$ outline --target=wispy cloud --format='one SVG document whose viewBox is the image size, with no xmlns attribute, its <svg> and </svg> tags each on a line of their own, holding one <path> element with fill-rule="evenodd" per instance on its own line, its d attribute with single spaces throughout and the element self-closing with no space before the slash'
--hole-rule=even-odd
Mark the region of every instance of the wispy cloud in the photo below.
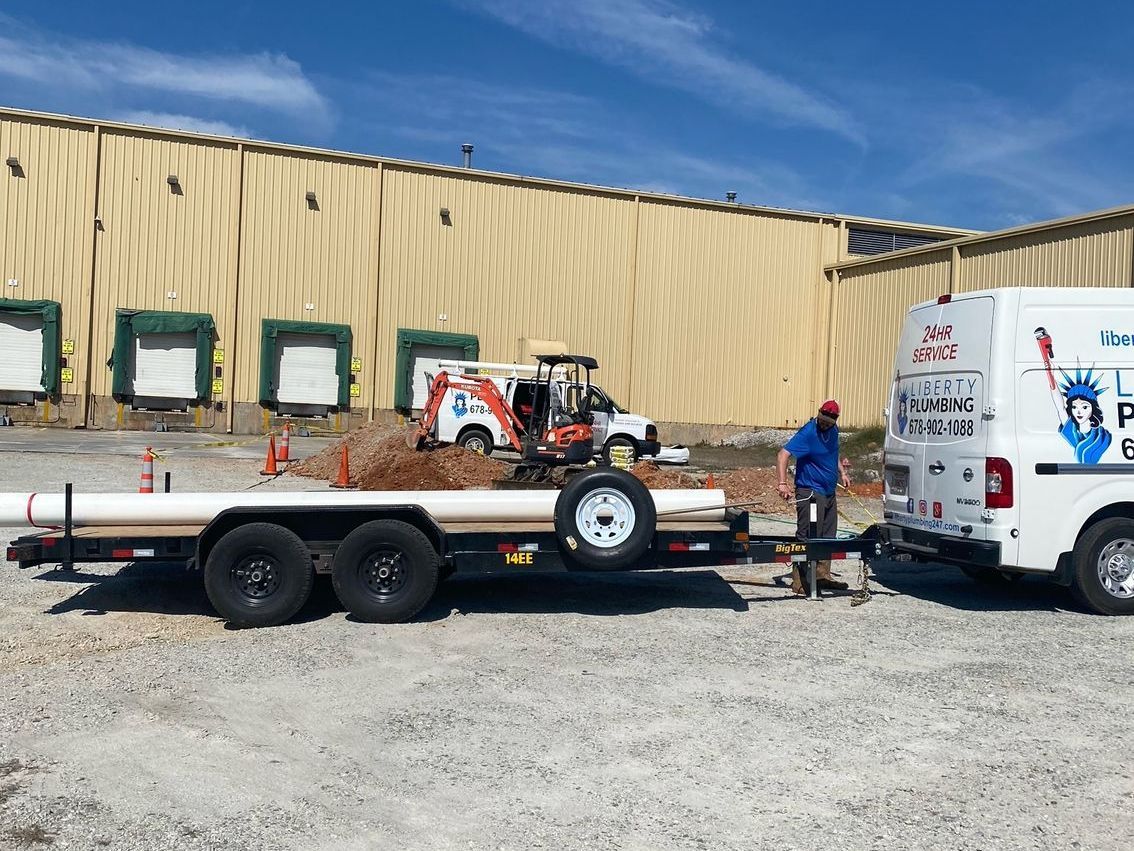
<svg viewBox="0 0 1134 851">
<path fill-rule="evenodd" d="M 723 50 L 712 19 L 666 0 L 453 0 L 461 6 L 478 10 L 512 27 L 553 44 L 586 53 L 612 65 L 623 67 L 650 82 L 684 90 L 755 120 L 819 128 L 863 145 L 865 136 L 852 117 L 819 93 Z"/>
<path fill-rule="evenodd" d="M 185 130 L 222 136 L 246 137 L 252 135 L 246 127 L 222 121 L 187 115 L 139 110 L 132 110 L 110 116 L 114 120 L 136 124 L 140 124 L 177 130 Z"/>
<path fill-rule="evenodd" d="M 94 92 L 117 90 L 182 95 L 208 101 L 234 103 L 321 120 L 329 116 L 329 104 L 296 62 L 283 55 L 271 53 L 190 55 L 159 51 L 127 43 L 86 40 L 47 33 L 28 27 L 8 16 L 0 15 L 0 77 L 31 82 L 48 89 Z"/>
<path fill-rule="evenodd" d="M 602 102 L 566 92 L 527 86 L 496 85 L 439 75 L 395 75 L 375 74 L 355 94 L 371 119 L 375 135 L 382 133 L 413 142 L 415 151 L 444 151 L 437 159 L 456 161 L 459 143 L 470 140 L 476 144 L 475 164 L 486 168 L 613 186 L 722 199 L 726 190 L 736 190 L 747 203 L 812 209 L 822 203 L 798 172 L 769 158 L 757 165 L 738 162 L 732 157 L 677 149 L 628 126 Z"/>
</svg>

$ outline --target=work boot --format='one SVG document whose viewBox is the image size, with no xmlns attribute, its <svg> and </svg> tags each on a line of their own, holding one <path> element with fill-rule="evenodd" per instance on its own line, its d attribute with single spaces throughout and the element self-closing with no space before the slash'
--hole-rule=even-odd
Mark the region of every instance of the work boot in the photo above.
<svg viewBox="0 0 1134 851">
<path fill-rule="evenodd" d="M 849 587 L 847 583 L 835 580 L 831 576 L 831 563 L 828 559 L 817 562 L 817 569 L 816 574 L 818 587 L 823 590 L 848 590 Z"/>
<path fill-rule="evenodd" d="M 802 596 L 807 596 L 810 592 L 809 585 L 806 578 L 806 565 L 801 565 L 797 563 L 792 566 L 792 574 L 791 589 L 794 594 Z"/>
</svg>

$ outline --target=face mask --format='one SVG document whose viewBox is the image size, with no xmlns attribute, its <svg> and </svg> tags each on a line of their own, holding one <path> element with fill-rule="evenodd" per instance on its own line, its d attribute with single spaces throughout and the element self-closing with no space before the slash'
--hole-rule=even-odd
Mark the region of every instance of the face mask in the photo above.
<svg viewBox="0 0 1134 851">
<path fill-rule="evenodd" d="M 828 430 L 836 424 L 836 420 L 835 419 L 823 414 L 819 414 L 816 418 L 817 426 L 823 430 Z"/>
</svg>

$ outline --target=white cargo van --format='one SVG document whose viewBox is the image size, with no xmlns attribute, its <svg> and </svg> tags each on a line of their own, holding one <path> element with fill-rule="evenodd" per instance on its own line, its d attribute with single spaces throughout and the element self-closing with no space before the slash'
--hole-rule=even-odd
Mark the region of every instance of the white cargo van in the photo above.
<svg viewBox="0 0 1134 851">
<path fill-rule="evenodd" d="M 593 414 L 594 452 L 609 460 L 612 447 L 623 447 L 631 451 L 633 460 L 646 456 L 657 456 L 661 450 L 656 424 L 648 418 L 625 411 L 598 385 L 590 385 L 588 409 Z M 508 438 L 488 406 L 462 392 L 450 389 L 438 412 L 433 439 L 443 443 L 454 443 L 489 454 L 495 449 L 511 449 Z M 457 374 L 464 372 L 491 378 L 522 422 L 527 423 L 536 390 L 535 367 L 481 362 L 437 360 L 435 369 Z M 582 391 L 583 385 L 570 385 L 561 377 L 560 388 L 565 398 Z M 429 382 L 432 383 L 433 362 L 425 361 Z"/>
<path fill-rule="evenodd" d="M 920 560 L 954 562 L 975 578 L 1014 577 L 1030 572 L 1047 574 L 1071 588 L 1086 606 L 1102 614 L 1134 614 L 1134 290 L 1101 288 L 1004 288 L 952 295 L 914 306 L 908 313 L 895 361 L 884 448 L 885 522 L 881 528 L 896 550 Z"/>
</svg>

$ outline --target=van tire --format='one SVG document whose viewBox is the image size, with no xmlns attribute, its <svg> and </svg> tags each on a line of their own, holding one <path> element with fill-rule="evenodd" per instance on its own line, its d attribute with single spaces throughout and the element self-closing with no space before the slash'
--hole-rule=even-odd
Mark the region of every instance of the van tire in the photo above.
<svg viewBox="0 0 1134 851">
<path fill-rule="evenodd" d="M 579 474 L 570 480 L 560 493 L 555 506 L 554 527 L 564 561 L 570 569 L 589 570 L 618 570 L 631 567 L 638 563 L 650 548 L 656 531 L 657 515 L 652 495 L 642 482 L 628 472 L 611 468 L 601 468 Z"/>
<path fill-rule="evenodd" d="M 348 534 L 333 557 L 332 581 L 336 595 L 346 610 L 360 620 L 371 623 L 401 623 L 416 616 L 432 597 L 437 587 L 441 565 L 440 556 L 425 534 L 410 524 L 393 520 L 376 520 L 362 524 Z"/>
<path fill-rule="evenodd" d="M 314 568 L 309 550 L 299 536 L 285 527 L 268 523 L 246 523 L 224 534 L 210 552 L 204 570 L 204 583 L 208 598 L 218 613 L 234 626 L 247 627 L 273 626 L 286 622 L 300 610 L 310 596 L 314 580 Z"/>
<path fill-rule="evenodd" d="M 1092 526 L 1081 536 L 1074 549 L 1072 558 L 1073 572 L 1072 591 L 1077 600 L 1092 612 L 1105 615 L 1134 615 L 1134 593 L 1122 597 L 1107 588 L 1117 589 L 1123 576 L 1126 587 L 1134 587 L 1134 571 L 1134 556 L 1134 520 L 1127 518 L 1109 518 L 1101 521 Z M 1104 582 L 1102 573 L 1107 573 L 1110 578 L 1108 582 Z"/>
<path fill-rule="evenodd" d="M 604 461 L 611 464 L 611 451 L 612 447 L 627 448 L 631 450 L 630 459 L 630 463 L 633 464 L 639 460 L 639 454 L 637 444 L 633 441 L 627 438 L 621 437 L 611 437 L 605 444 L 602 451 L 602 456 Z"/>
<path fill-rule="evenodd" d="M 494 446 L 492 437 L 486 430 L 476 427 L 468 429 L 460 435 L 457 442 L 459 446 L 468 450 L 482 454 L 486 457 L 490 456 Z"/>
</svg>

